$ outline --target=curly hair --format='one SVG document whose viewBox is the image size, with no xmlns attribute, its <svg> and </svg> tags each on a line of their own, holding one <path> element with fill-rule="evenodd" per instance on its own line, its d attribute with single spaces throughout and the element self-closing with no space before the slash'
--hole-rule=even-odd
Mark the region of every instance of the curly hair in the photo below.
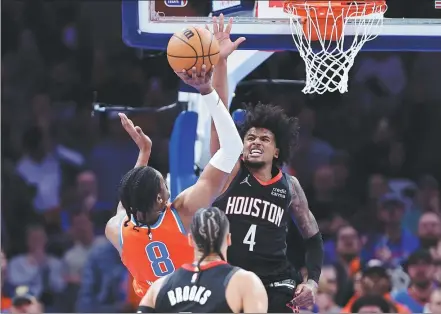
<svg viewBox="0 0 441 314">
<path fill-rule="evenodd" d="M 122 206 L 125 208 L 127 216 L 127 221 L 125 221 L 124 226 L 127 227 L 131 217 L 135 221 L 136 225 L 133 229 L 138 230 L 137 227 L 144 226 L 148 226 L 148 234 L 150 237 L 151 231 L 149 222 L 145 218 L 147 213 L 153 209 L 157 199 L 157 195 L 161 192 L 161 181 L 157 172 L 154 168 L 147 166 L 142 166 L 131 169 L 124 175 L 121 181 L 119 191 L 119 195 Z M 143 213 L 144 218 L 142 221 L 138 220 L 137 214 L 138 212 Z"/>
<path fill-rule="evenodd" d="M 276 165 L 280 166 L 289 159 L 293 150 L 297 144 L 299 133 L 299 124 L 297 118 L 288 116 L 280 106 L 258 103 L 256 106 L 246 105 L 246 114 L 245 121 L 239 127 L 241 137 L 243 139 L 248 131 L 252 128 L 265 128 L 272 132 L 275 136 L 276 146 L 279 150 L 279 157 L 273 160 Z"/>
</svg>

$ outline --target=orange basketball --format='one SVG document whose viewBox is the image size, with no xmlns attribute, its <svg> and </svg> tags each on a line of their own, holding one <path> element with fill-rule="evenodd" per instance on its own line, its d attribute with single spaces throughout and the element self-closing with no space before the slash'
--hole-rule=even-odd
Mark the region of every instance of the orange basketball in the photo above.
<svg viewBox="0 0 441 314">
<path fill-rule="evenodd" d="M 211 68 L 212 65 L 216 65 L 219 59 L 219 44 L 217 40 L 211 32 L 204 28 L 198 27 L 188 27 L 181 31 L 174 34 L 169 41 L 167 48 L 167 54 L 168 62 L 175 72 L 180 72 L 184 69 L 188 71 L 195 67 L 199 73 L 201 70 L 202 65 L 206 64 L 207 70 Z"/>
</svg>

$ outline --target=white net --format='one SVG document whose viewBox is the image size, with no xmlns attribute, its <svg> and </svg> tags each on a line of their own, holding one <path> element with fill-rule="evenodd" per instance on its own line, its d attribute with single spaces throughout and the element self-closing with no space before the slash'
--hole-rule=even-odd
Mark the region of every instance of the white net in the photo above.
<svg viewBox="0 0 441 314">
<path fill-rule="evenodd" d="M 303 91 L 306 94 L 330 92 L 338 91 L 342 93 L 348 92 L 348 74 L 353 64 L 356 56 L 366 42 L 374 39 L 380 34 L 383 24 L 384 13 L 387 8 L 386 4 L 374 4 L 366 2 L 349 2 L 347 7 L 337 9 L 328 1 L 325 14 L 323 14 L 323 6 L 320 11 L 314 4 L 310 4 L 306 1 L 287 3 L 285 10 L 290 16 L 290 25 L 293 38 L 301 57 L 305 60 L 306 74 L 306 82 Z M 314 42 L 311 38 L 316 35 L 318 39 Z M 351 36 L 347 36 L 349 27 Z"/>
</svg>

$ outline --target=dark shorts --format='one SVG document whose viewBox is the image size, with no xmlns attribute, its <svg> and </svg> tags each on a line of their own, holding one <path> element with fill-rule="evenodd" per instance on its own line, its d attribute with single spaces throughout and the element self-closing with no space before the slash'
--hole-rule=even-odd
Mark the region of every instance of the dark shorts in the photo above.
<svg viewBox="0 0 441 314">
<path fill-rule="evenodd" d="M 268 313 L 293 313 L 293 310 L 287 306 L 287 302 L 288 304 L 293 298 L 296 286 L 296 281 L 289 279 L 277 282 L 265 287 L 268 295 Z"/>
</svg>

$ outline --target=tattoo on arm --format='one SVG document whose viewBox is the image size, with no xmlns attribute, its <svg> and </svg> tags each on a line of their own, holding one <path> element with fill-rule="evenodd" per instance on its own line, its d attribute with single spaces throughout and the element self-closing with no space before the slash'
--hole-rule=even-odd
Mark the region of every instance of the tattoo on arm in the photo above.
<svg viewBox="0 0 441 314">
<path fill-rule="evenodd" d="M 299 182 L 295 177 L 291 176 L 290 178 L 291 200 L 291 205 L 290 205 L 293 217 L 295 218 L 295 222 L 300 232 L 305 239 L 309 238 L 313 236 L 319 232 L 318 224 L 313 214 L 309 209 L 308 202 L 305 194 Z"/>
</svg>

